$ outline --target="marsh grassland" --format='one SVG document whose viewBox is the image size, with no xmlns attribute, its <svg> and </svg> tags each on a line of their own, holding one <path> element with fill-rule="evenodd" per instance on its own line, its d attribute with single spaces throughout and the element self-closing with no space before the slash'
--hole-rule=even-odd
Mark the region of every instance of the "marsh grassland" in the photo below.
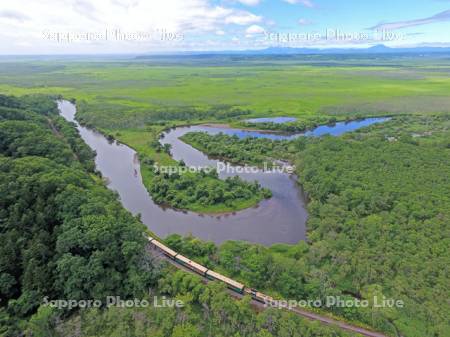
<svg viewBox="0 0 450 337">
<path fill-rule="evenodd" d="M 238 125 L 247 118 L 283 116 L 297 118 L 297 127 L 305 127 L 328 121 L 337 121 L 372 116 L 392 116 L 389 121 L 338 137 L 303 138 L 287 141 L 272 141 L 261 139 L 242 140 L 222 135 L 187 134 L 185 138 L 206 153 L 220 156 L 234 163 L 251 163 L 259 165 L 266 160 L 281 159 L 295 163 L 299 180 L 309 197 L 308 241 L 293 245 L 277 244 L 269 247 L 238 241 L 228 241 L 219 246 L 190 237 L 183 238 L 175 234 L 166 239 L 166 243 L 184 255 L 276 297 L 289 299 L 324 298 L 329 295 L 352 299 L 392 298 L 404 301 L 404 308 L 323 308 L 328 314 L 371 327 L 389 335 L 415 337 L 449 335 L 448 268 L 450 264 L 448 227 L 450 215 L 450 60 L 444 55 L 427 58 L 394 56 L 212 57 L 158 57 L 143 59 L 54 59 L 0 60 L 0 90 L 1 94 L 20 95 L 36 93 L 59 95 L 77 102 L 79 121 L 129 145 L 139 153 L 144 184 L 162 202 L 194 211 L 230 211 L 254 205 L 265 197 L 263 189 L 253 190 L 243 183 L 230 188 L 240 188 L 243 198 L 226 203 L 222 198 L 229 190 L 214 176 L 192 176 L 181 182 L 168 177 L 157 177 L 152 169 L 153 164 L 180 165 L 158 141 L 162 132 L 174 126 L 211 122 Z M 184 288 L 183 296 L 193 291 L 178 273 L 166 286 L 174 295 Z M 209 195 L 195 195 L 188 200 L 185 196 L 190 193 L 179 186 L 202 185 Z M 1 119 L 0 125 L 12 143 L 16 137 Z M 291 320 L 283 316 L 281 325 Z M 45 126 L 45 120 L 32 117 Z M 202 321 L 191 318 L 194 325 Z M 103 315 L 115 315 L 112 310 Z M 198 305 L 203 298 L 194 300 Z"/>
</svg>

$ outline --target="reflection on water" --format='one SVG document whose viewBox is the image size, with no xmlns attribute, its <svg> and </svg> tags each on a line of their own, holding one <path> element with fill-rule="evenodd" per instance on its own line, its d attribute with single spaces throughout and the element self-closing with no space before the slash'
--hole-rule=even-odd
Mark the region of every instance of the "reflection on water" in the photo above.
<svg viewBox="0 0 450 337">
<path fill-rule="evenodd" d="M 303 134 L 306 136 L 314 136 L 316 137 L 328 134 L 328 135 L 337 136 L 341 135 L 344 133 L 354 131 L 361 128 L 375 124 L 385 122 L 391 118 L 385 117 L 379 117 L 375 118 L 369 118 L 347 122 L 338 122 L 333 125 L 326 125 L 320 126 Z"/>
<path fill-rule="evenodd" d="M 259 118 L 247 119 L 246 122 L 255 123 L 269 123 L 280 124 L 290 122 L 292 122 L 296 120 L 296 118 L 288 117 L 275 117 L 271 118 Z"/>
<path fill-rule="evenodd" d="M 214 126 L 216 125 L 198 126 L 198 131 L 202 131 L 211 134 L 216 134 L 221 133 L 232 136 L 236 136 L 240 138 L 252 137 L 255 138 L 266 138 L 274 140 L 289 140 L 305 136 L 310 136 L 317 137 L 325 135 L 339 136 L 345 133 L 357 130 L 358 129 L 375 124 L 385 122 L 391 118 L 386 117 L 379 117 L 375 118 L 369 118 L 346 122 L 338 122 L 332 125 L 325 125 L 316 127 L 316 128 L 306 132 L 296 133 L 283 133 L 267 131 L 243 130 L 241 129 L 224 127 L 220 125 Z"/>
</svg>

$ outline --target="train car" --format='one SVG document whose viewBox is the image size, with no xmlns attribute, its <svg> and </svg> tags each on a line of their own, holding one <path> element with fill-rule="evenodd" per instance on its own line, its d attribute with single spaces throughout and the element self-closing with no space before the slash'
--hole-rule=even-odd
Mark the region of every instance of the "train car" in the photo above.
<svg viewBox="0 0 450 337">
<path fill-rule="evenodd" d="M 242 293 L 244 289 L 244 285 L 238 282 L 228 278 L 222 275 L 211 270 L 206 271 L 206 275 L 209 279 L 213 280 L 217 280 L 226 283 L 229 288 L 237 292 Z"/>
<path fill-rule="evenodd" d="M 252 288 L 245 287 L 244 289 L 244 293 L 250 295 L 251 297 L 255 297 L 257 292 L 258 291 Z"/>
<path fill-rule="evenodd" d="M 209 269 L 189 259 L 182 255 L 178 254 L 175 258 L 176 261 L 194 271 L 198 273 L 203 276 L 205 276 L 207 271 Z"/>
<path fill-rule="evenodd" d="M 256 290 L 256 289 L 245 287 L 243 292 L 249 295 L 255 300 L 268 305 L 273 302 L 273 298 L 262 293 Z"/>
<path fill-rule="evenodd" d="M 174 251 L 160 242 L 154 239 L 150 242 L 157 247 L 161 250 L 162 250 L 164 254 L 172 258 L 173 259 L 175 259 L 175 257 L 178 253 Z"/>
<path fill-rule="evenodd" d="M 260 302 L 269 306 L 273 303 L 274 303 L 274 299 L 271 297 L 260 292 L 256 292 L 254 299 Z"/>
<path fill-rule="evenodd" d="M 157 240 L 149 236 L 148 238 L 149 242 L 158 248 L 166 255 L 173 259 L 177 262 L 198 273 L 212 280 L 217 280 L 223 282 L 231 289 L 237 292 L 243 294 L 245 286 L 243 284 L 226 277 L 207 268 L 195 262 L 176 252 Z M 252 297 L 257 296 L 256 290 Z"/>
</svg>

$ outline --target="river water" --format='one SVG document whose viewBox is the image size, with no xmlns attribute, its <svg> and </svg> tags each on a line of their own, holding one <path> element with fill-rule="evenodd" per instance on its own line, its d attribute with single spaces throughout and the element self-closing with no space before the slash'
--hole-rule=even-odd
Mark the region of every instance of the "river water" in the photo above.
<svg viewBox="0 0 450 337">
<path fill-rule="evenodd" d="M 301 188 L 297 185 L 295 176 L 280 172 L 270 173 L 259 171 L 255 173 L 238 173 L 241 178 L 249 181 L 258 180 L 262 186 L 270 188 L 273 194 L 272 198 L 263 201 L 257 206 L 234 213 L 218 215 L 200 214 L 192 212 L 175 210 L 155 204 L 143 184 L 140 172 L 140 165 L 137 153 L 126 145 L 110 142 L 101 134 L 78 124 L 75 120 L 76 106 L 68 101 L 59 101 L 58 105 L 62 115 L 67 121 L 75 122 L 82 138 L 97 154 L 95 161 L 97 168 L 107 180 L 109 188 L 118 192 L 122 204 L 133 214 L 141 214 L 141 220 L 152 231 L 162 238 L 173 233 L 184 235 L 191 234 L 202 239 L 220 243 L 227 240 L 242 240 L 269 245 L 275 243 L 295 243 L 306 238 L 306 222 L 307 218 L 306 203 Z M 204 131 L 212 134 L 220 132 L 237 135 L 241 137 L 253 136 L 273 138 L 274 134 L 206 126 L 193 126 L 191 127 L 180 127 L 166 132 L 162 142 L 172 144 L 172 156 L 177 160 L 183 159 L 188 166 L 216 166 L 220 161 L 211 159 L 201 152 L 177 139 L 188 131 Z M 228 172 L 220 172 L 220 178 L 236 174 Z M 291 138 L 292 136 L 275 135 L 274 136 Z M 340 133 L 345 132 L 340 125 Z M 347 123 L 350 129 L 353 127 Z"/>
</svg>

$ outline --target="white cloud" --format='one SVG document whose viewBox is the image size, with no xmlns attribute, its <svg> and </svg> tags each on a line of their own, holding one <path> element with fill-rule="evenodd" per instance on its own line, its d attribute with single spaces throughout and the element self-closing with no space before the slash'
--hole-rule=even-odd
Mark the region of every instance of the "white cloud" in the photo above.
<svg viewBox="0 0 450 337">
<path fill-rule="evenodd" d="M 376 30 L 374 29 L 385 30 L 393 30 L 416 26 L 429 24 L 439 22 L 450 21 L 450 9 L 439 13 L 430 17 L 422 18 L 413 20 L 384 23 L 379 24 L 368 29 Z"/>
<path fill-rule="evenodd" d="M 99 19 L 97 16 L 97 11 L 95 7 L 91 2 L 83 0 L 74 0 L 72 5 L 72 9 L 80 14 L 85 17 L 87 17 L 95 21 L 99 21 Z"/>
<path fill-rule="evenodd" d="M 17 11 L 11 10 L 1 10 L 0 13 L 0 18 L 18 21 L 21 22 L 28 20 L 29 20 L 29 17 L 22 13 Z"/>
<path fill-rule="evenodd" d="M 252 6 L 258 5 L 260 2 L 260 0 L 237 0 L 241 3 L 245 5 Z"/>
<path fill-rule="evenodd" d="M 213 5 L 209 0 L 100 0 L 93 1 L 83 0 L 43 0 L 39 1 L 31 0 L 2 0 L 0 7 L 0 53 L 6 54 L 23 53 L 87 53 L 134 52 L 140 52 L 146 49 L 159 48 L 155 44 L 161 42 L 149 43 L 128 43 L 125 47 L 118 43 L 113 44 L 101 41 L 94 43 L 74 44 L 61 46 L 43 38 L 43 31 L 62 32 L 103 32 L 107 29 L 120 29 L 127 32 L 147 32 L 157 29 L 183 33 L 186 39 L 192 38 L 198 40 L 205 33 L 214 33 L 221 35 L 227 25 L 238 25 L 245 26 L 260 22 L 263 18 L 248 11 L 241 10 L 228 6 Z M 257 2 L 254 0 L 243 0 L 249 4 Z"/>
<path fill-rule="evenodd" d="M 310 0 L 283 0 L 286 2 L 292 4 L 301 4 L 307 7 L 312 8 L 315 6 L 313 2 Z"/>
<path fill-rule="evenodd" d="M 261 34 L 265 32 L 265 29 L 262 27 L 258 25 L 251 25 L 246 29 L 245 33 L 249 35 L 256 34 Z"/>
<path fill-rule="evenodd" d="M 219 36 L 225 35 L 225 32 L 222 30 L 218 30 L 214 33 L 217 35 L 221 35 Z"/>
<path fill-rule="evenodd" d="M 225 18 L 225 23 L 232 24 L 242 25 L 246 25 L 259 22 L 262 20 L 262 17 L 248 12 L 241 11 L 230 15 Z"/>
</svg>

